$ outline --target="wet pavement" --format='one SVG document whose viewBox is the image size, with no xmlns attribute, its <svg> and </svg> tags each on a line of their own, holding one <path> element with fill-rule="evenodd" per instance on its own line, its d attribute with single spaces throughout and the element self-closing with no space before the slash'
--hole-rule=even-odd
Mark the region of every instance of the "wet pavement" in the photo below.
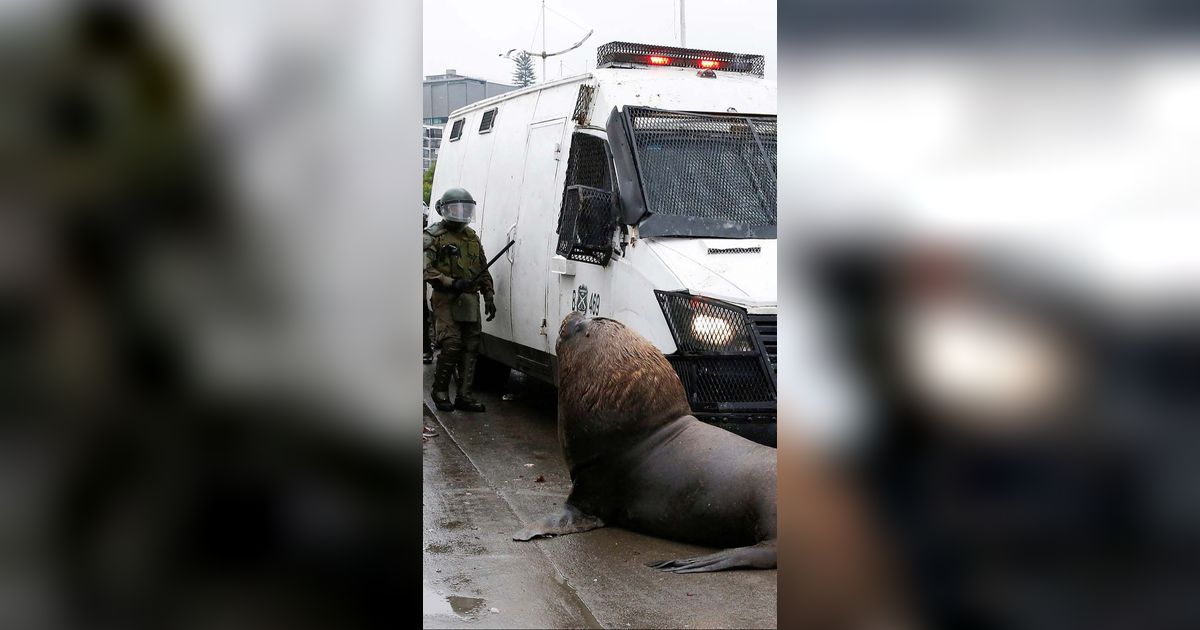
<svg viewBox="0 0 1200 630">
<path fill-rule="evenodd" d="M 612 528 L 529 542 L 513 542 L 510 535 L 524 524 L 558 507 L 569 493 L 570 480 L 557 443 L 555 389 L 514 373 L 503 391 L 479 393 L 489 411 L 481 414 L 436 411 L 426 395 L 426 423 L 439 433 L 424 442 L 423 530 L 423 627 L 716 628 L 759 628 L 776 626 L 776 571 L 744 571 L 683 575 L 656 572 L 644 566 L 647 562 L 710 553 L 711 549 L 673 542 Z M 432 367 L 425 367 L 425 392 L 429 389 Z"/>
</svg>

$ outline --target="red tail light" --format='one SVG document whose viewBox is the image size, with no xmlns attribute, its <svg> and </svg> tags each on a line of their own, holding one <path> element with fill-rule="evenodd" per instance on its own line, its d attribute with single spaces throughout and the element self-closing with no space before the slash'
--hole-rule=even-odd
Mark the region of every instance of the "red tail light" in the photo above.
<svg viewBox="0 0 1200 630">
<path fill-rule="evenodd" d="M 719 69 L 721 63 L 715 60 L 703 59 L 699 63 L 700 67 L 707 69 Z"/>
<path fill-rule="evenodd" d="M 666 65 L 671 63 L 671 59 L 667 57 L 661 56 L 651 56 L 649 59 L 650 63 L 656 65 Z"/>
</svg>

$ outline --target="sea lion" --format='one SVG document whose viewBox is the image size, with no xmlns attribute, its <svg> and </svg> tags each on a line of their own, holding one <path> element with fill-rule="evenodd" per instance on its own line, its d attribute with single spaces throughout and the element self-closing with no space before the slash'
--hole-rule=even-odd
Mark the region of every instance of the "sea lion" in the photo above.
<svg viewBox="0 0 1200 630">
<path fill-rule="evenodd" d="M 699 421 L 692 415 L 681 381 L 660 350 L 636 332 L 610 318 L 590 318 L 573 311 L 561 323 L 556 349 L 558 360 L 558 434 L 574 485 L 562 509 L 513 534 L 514 541 L 574 533 L 612 525 L 655 536 L 700 545 L 730 548 L 708 555 L 650 563 L 652 568 L 677 573 L 707 572 L 738 568 L 776 568 L 776 450 Z"/>
</svg>

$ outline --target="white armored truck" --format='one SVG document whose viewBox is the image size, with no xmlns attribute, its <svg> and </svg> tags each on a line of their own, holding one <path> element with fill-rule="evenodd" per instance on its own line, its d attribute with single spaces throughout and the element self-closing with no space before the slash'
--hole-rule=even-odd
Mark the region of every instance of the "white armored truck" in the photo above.
<svg viewBox="0 0 1200 630">
<path fill-rule="evenodd" d="M 515 245 L 491 268 L 499 314 L 484 325 L 480 379 L 507 376 L 510 367 L 552 383 L 558 323 L 572 310 L 620 320 L 661 348 L 680 376 L 696 417 L 773 446 L 775 439 L 776 387 L 776 86 L 764 77 L 763 56 L 616 42 L 598 48 L 596 69 L 586 74 L 529 87 L 477 102 L 451 114 L 437 164 L 431 198 L 454 186 L 468 189 L 478 203 L 473 226 L 490 256 L 514 239 Z"/>
</svg>

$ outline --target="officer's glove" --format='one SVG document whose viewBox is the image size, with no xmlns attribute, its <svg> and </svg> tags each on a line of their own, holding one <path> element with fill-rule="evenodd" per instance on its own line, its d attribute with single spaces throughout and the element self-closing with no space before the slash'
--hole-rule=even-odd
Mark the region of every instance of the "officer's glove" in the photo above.
<svg viewBox="0 0 1200 630">
<path fill-rule="evenodd" d="M 486 300 L 484 311 L 487 316 L 485 321 L 492 321 L 497 313 L 497 309 L 493 300 Z"/>
<path fill-rule="evenodd" d="M 467 279 L 456 279 L 453 283 L 452 288 L 456 291 L 465 292 L 472 288 L 472 282 Z"/>
</svg>

